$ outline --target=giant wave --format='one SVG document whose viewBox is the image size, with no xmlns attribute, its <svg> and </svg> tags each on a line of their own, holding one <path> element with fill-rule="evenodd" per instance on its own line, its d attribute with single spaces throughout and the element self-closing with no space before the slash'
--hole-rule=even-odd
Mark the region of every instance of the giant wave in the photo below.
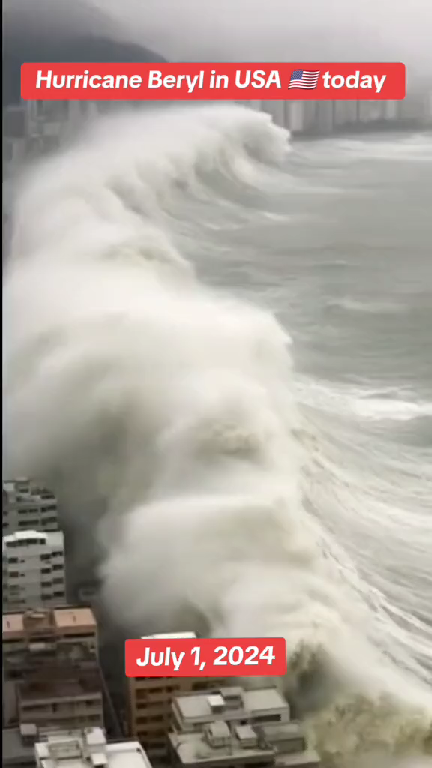
<svg viewBox="0 0 432 768">
<path fill-rule="evenodd" d="M 192 266 L 177 249 L 174 221 L 186 199 L 239 200 L 243 192 L 265 184 L 289 156 L 289 136 L 266 116 L 237 106 L 174 108 L 112 118 L 90 126 L 76 144 L 30 171 L 17 189 L 13 218 L 13 236 L 4 289 L 4 474 L 42 477 L 57 490 L 65 514 L 64 525 L 80 543 L 81 568 L 96 566 L 102 581 L 102 597 L 112 617 L 129 635 L 191 628 L 212 636 L 285 636 L 290 669 L 284 685 L 306 717 L 313 738 L 329 765 L 348 767 L 370 750 L 371 755 L 422 752 L 431 749 L 432 696 L 431 691 L 432 632 L 399 601 L 389 574 L 380 573 L 379 557 L 361 554 L 361 566 L 345 547 L 342 531 L 353 524 L 366 543 L 383 537 L 408 569 L 425 561 L 419 520 L 411 553 L 409 538 L 400 539 L 404 523 L 390 522 L 370 513 L 354 522 L 349 504 L 334 509 L 330 526 L 314 482 L 315 453 L 320 452 L 320 472 L 331 472 L 331 446 L 297 401 L 289 335 L 268 312 L 201 284 Z"/>
</svg>

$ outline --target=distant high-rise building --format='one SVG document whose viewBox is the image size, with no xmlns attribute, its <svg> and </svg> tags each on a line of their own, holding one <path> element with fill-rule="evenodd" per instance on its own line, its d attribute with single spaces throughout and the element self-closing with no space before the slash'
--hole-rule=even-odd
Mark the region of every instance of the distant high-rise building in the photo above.
<svg viewBox="0 0 432 768">
<path fill-rule="evenodd" d="M 339 101 L 331 102 L 333 106 L 333 125 L 336 131 L 341 130 L 345 127 L 350 127 L 357 122 L 358 102 L 351 100 L 344 101 Z"/>
<path fill-rule="evenodd" d="M 172 708 L 173 699 L 176 695 L 195 691 L 210 690 L 223 684 L 224 681 L 212 678 L 183 678 L 179 677 L 153 678 L 140 677 L 127 679 L 127 691 L 129 722 L 129 735 L 139 740 L 147 753 L 153 765 L 165 764 L 168 754 L 168 747 L 167 734 L 171 728 L 173 715 Z M 191 632 L 185 633 L 155 635 L 151 637 L 162 639 L 168 639 L 196 638 L 195 633 Z"/>
<path fill-rule="evenodd" d="M 16 105 L 9 105 L 3 111 L 4 140 L 3 145 L 4 177 L 12 177 L 29 162 L 46 153 L 59 148 L 65 138 L 74 134 L 83 122 L 91 115 L 96 113 L 95 102 L 58 100 L 52 101 L 36 101 L 28 100 Z"/>
<path fill-rule="evenodd" d="M 294 134 L 301 132 L 305 128 L 304 109 L 305 103 L 300 101 L 288 101 L 286 104 L 286 114 L 285 119 L 287 128 Z"/>
<path fill-rule="evenodd" d="M 396 120 L 398 115 L 398 102 L 393 100 L 388 100 L 383 103 L 383 111 L 384 119 L 389 121 Z"/>
<path fill-rule="evenodd" d="M 309 102 L 305 104 L 306 110 L 310 110 L 308 116 L 308 120 L 306 124 L 306 130 L 308 133 L 320 135 L 328 135 L 332 133 L 334 128 L 334 104 L 330 101 L 322 101 L 318 102 Z"/>
<path fill-rule="evenodd" d="M 26 136 L 28 129 L 28 111 L 24 103 L 16 106 L 9 106 L 3 113 L 3 136 L 13 138 L 23 138 Z"/>
<path fill-rule="evenodd" d="M 3 482 L 2 519 L 2 536 L 24 530 L 35 530 L 45 532 L 59 530 L 57 500 L 52 491 L 38 481 L 25 479 L 17 479 Z"/>
<path fill-rule="evenodd" d="M 63 533 L 59 531 L 51 532 L 42 532 L 26 530 L 17 532 L 3 537 L 2 548 L 3 582 L 2 588 L 3 598 L 3 610 L 5 613 L 33 608 L 52 607 L 61 605 L 66 603 L 64 544 Z"/>
<path fill-rule="evenodd" d="M 359 123 L 371 123 L 377 120 L 381 107 L 380 103 L 372 100 L 363 100 L 359 102 Z"/>
</svg>

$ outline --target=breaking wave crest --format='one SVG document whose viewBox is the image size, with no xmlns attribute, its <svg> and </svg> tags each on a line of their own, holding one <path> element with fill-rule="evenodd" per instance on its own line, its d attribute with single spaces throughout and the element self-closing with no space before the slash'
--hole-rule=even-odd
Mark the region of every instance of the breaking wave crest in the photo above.
<svg viewBox="0 0 432 768">
<path fill-rule="evenodd" d="M 187 198 L 241 205 L 240 195 L 271 182 L 271 167 L 282 167 L 289 150 L 288 135 L 263 115 L 235 106 L 162 110 L 116 118 L 91 126 L 74 147 L 34 168 L 17 191 L 11 259 L 6 272 L 4 298 L 4 473 L 45 478 L 59 493 L 70 534 L 78 537 L 82 569 L 96 556 L 104 601 L 112 616 L 130 635 L 191 628 L 213 636 L 286 636 L 289 660 L 286 688 L 306 716 L 313 737 L 328 764 L 349 768 L 357 758 L 383 749 L 390 753 L 431 750 L 432 633 L 421 611 L 410 613 L 410 598 L 420 608 L 424 603 L 380 563 L 379 546 L 386 547 L 394 563 L 414 572 L 420 596 L 432 588 L 427 553 L 428 519 L 419 513 L 412 523 L 413 546 L 402 510 L 390 520 L 380 516 L 379 504 L 356 517 L 349 502 L 349 484 L 341 481 L 330 505 L 319 484 L 320 473 L 332 478 L 334 447 L 297 401 L 289 336 L 267 312 L 204 287 L 176 245 L 176 216 Z M 345 546 L 351 524 L 358 538 L 354 547 Z"/>
</svg>

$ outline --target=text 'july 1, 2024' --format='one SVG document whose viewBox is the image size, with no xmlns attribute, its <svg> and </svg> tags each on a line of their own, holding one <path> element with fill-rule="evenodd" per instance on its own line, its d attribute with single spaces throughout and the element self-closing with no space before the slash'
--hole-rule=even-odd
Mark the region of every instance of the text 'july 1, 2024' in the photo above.
<svg viewBox="0 0 432 768">
<path fill-rule="evenodd" d="M 177 676 L 182 677 L 283 676 L 287 671 L 286 642 L 284 638 L 199 639 L 194 638 L 180 639 L 149 639 L 127 640 L 125 644 L 125 671 L 127 677 L 154 677 Z"/>
</svg>

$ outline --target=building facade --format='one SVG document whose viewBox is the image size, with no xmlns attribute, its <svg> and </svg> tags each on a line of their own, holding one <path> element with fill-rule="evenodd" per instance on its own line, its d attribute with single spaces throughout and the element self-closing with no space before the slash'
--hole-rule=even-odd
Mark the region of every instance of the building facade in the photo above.
<svg viewBox="0 0 432 768">
<path fill-rule="evenodd" d="M 51 532 L 44 532 L 24 530 L 3 537 L 2 545 L 3 597 L 3 612 L 8 613 L 32 608 L 53 607 L 66 604 L 66 589 L 64 543 L 63 533 L 59 531 Z"/>
<path fill-rule="evenodd" d="M 69 664 L 59 663 L 50 667 L 48 679 L 42 675 L 34 676 L 31 680 L 17 683 L 17 700 L 18 722 L 20 726 L 69 728 L 104 727 L 104 703 L 100 672 L 95 665 Z"/>
<path fill-rule="evenodd" d="M 33 689 L 20 688 L 21 684 L 44 681 L 48 684 L 53 683 L 51 701 L 55 703 L 58 681 L 63 679 L 67 685 L 69 678 L 76 676 L 80 679 L 88 675 L 93 681 L 99 670 L 97 642 L 97 626 L 92 611 L 88 608 L 61 608 L 52 610 L 39 610 L 3 615 L 3 723 L 6 728 L 18 725 L 21 718 L 26 716 L 25 708 L 27 700 L 29 705 L 36 701 Z"/>
<path fill-rule="evenodd" d="M 2 536 L 26 530 L 35 530 L 45 532 L 59 531 L 58 518 L 58 509 L 57 500 L 54 494 L 42 484 L 35 481 L 24 479 L 3 482 L 3 505 Z"/>
<path fill-rule="evenodd" d="M 143 746 L 153 765 L 165 763 L 168 756 L 168 742 L 167 735 L 173 725 L 173 701 L 176 696 L 197 691 L 208 691 L 223 684 L 223 679 L 219 680 L 212 678 L 183 678 L 179 677 L 151 678 L 143 677 L 139 678 L 127 678 L 128 725 L 129 735 L 138 740 Z M 153 638 L 168 639 L 196 638 L 195 633 L 185 633 L 154 635 Z"/>
</svg>

